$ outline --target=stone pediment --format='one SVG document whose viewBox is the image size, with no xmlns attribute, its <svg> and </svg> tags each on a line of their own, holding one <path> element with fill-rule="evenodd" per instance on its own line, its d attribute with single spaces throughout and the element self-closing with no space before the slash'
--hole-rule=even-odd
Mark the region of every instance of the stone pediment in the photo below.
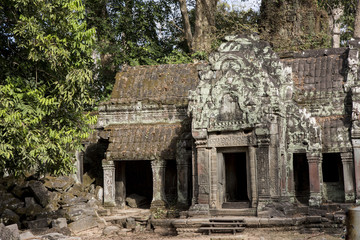
<svg viewBox="0 0 360 240">
<path fill-rule="evenodd" d="M 285 86 L 284 83 L 291 80 L 290 72 L 285 70 L 275 54 L 266 42 L 260 41 L 254 37 L 250 38 L 241 38 L 229 37 L 228 42 L 221 45 L 218 52 L 213 53 L 210 57 L 210 65 L 200 68 L 200 82 L 196 91 L 191 91 L 190 96 L 189 110 L 193 117 L 193 128 L 206 128 L 211 131 L 248 129 L 267 121 L 266 115 L 277 111 L 282 98 L 287 96 L 281 96 L 282 89 L 278 86 Z"/>
</svg>

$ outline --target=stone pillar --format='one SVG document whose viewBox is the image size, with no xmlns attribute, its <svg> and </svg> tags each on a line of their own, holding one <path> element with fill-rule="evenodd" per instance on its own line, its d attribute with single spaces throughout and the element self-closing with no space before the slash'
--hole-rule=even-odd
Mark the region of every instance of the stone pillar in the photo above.
<svg viewBox="0 0 360 240">
<path fill-rule="evenodd" d="M 270 139 L 267 129 L 259 128 L 255 130 L 257 137 L 257 141 L 258 147 L 256 152 L 257 160 L 257 165 L 258 171 L 257 169 L 258 183 L 258 211 L 262 210 L 270 200 L 270 183 L 269 166 L 270 162 L 269 155 Z"/>
<path fill-rule="evenodd" d="M 76 160 L 75 164 L 76 170 L 76 179 L 78 183 L 82 183 L 83 179 L 83 167 L 84 155 L 84 151 L 77 151 L 75 152 Z"/>
<path fill-rule="evenodd" d="M 258 203 L 258 194 L 256 176 L 256 151 L 255 147 L 251 146 L 249 148 L 248 154 L 249 152 L 249 159 L 250 177 L 251 195 L 251 207 L 256 207 Z"/>
<path fill-rule="evenodd" d="M 189 195 L 189 180 L 188 180 L 190 176 L 189 175 L 189 170 L 190 166 L 188 162 L 177 163 L 177 192 L 178 198 L 177 200 L 178 204 L 185 206 L 188 205 Z"/>
<path fill-rule="evenodd" d="M 310 193 L 309 206 L 320 206 L 322 202 L 321 186 L 322 178 L 322 169 L 321 171 L 322 156 L 320 152 L 311 152 L 306 154 L 309 166 L 309 173 Z"/>
<path fill-rule="evenodd" d="M 360 204 L 360 139 L 352 139 L 353 146 L 354 152 L 354 160 L 355 178 L 355 186 L 356 203 L 359 204 Z"/>
<path fill-rule="evenodd" d="M 167 207 L 167 203 L 165 193 L 165 173 L 166 161 L 164 160 L 155 160 L 151 162 L 153 177 L 153 198 L 151 204 L 151 209 L 165 208 Z"/>
<path fill-rule="evenodd" d="M 114 162 L 112 161 L 108 161 L 104 159 L 102 162 L 104 181 L 104 206 L 114 206 L 116 205 L 115 200 L 115 169 Z"/>
<path fill-rule="evenodd" d="M 116 205 L 121 208 L 125 208 L 126 203 L 125 198 L 126 200 L 126 179 L 125 164 L 127 164 L 123 161 L 116 161 L 115 164 L 116 162 L 115 183 L 115 197 Z"/>
<path fill-rule="evenodd" d="M 189 180 L 190 176 L 189 172 L 190 166 L 190 160 L 192 156 L 192 151 L 188 151 L 186 150 L 187 142 L 186 140 L 179 140 L 177 143 L 176 161 L 177 165 L 177 203 L 182 206 L 188 206 L 189 200 Z"/>
<path fill-rule="evenodd" d="M 354 171 L 353 156 L 352 152 L 343 152 L 345 153 L 341 153 L 341 157 L 343 166 L 344 184 L 345 198 L 345 202 L 354 202 L 355 200 L 354 178 Z"/>
</svg>

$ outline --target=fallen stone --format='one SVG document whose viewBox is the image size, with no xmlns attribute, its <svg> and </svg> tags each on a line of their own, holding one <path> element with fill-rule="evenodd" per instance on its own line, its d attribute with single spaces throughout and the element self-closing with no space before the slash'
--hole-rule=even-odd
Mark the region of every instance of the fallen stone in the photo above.
<svg viewBox="0 0 360 240">
<path fill-rule="evenodd" d="M 0 223 L 0 239 L 5 240 L 19 240 L 20 238 L 19 231 L 17 225 L 15 224 L 7 226 L 6 226 L 2 223 Z"/>
<path fill-rule="evenodd" d="M 29 186 L 32 193 L 33 193 L 36 200 L 42 207 L 46 207 L 49 203 L 50 201 L 50 197 L 49 192 L 45 186 L 39 181 L 37 181 L 33 180 L 29 182 Z"/>
<path fill-rule="evenodd" d="M 44 234 L 46 235 L 41 236 L 40 240 L 81 240 L 81 237 L 72 237 L 66 236 L 62 234 L 58 233 L 47 233 L 49 234 Z"/>
<path fill-rule="evenodd" d="M 25 197 L 28 192 L 27 186 L 28 188 L 28 182 L 19 182 L 11 191 L 12 194 L 18 198 L 23 198 L 24 195 Z"/>
<path fill-rule="evenodd" d="M 82 183 L 85 188 L 89 187 L 91 184 L 95 182 L 95 178 L 91 178 L 88 174 L 89 173 L 85 173 L 83 176 Z"/>
<path fill-rule="evenodd" d="M 70 186 L 71 188 L 75 182 L 74 179 L 68 176 L 63 176 L 55 177 L 47 176 L 45 179 L 44 186 L 49 189 L 59 191 L 65 191 L 69 190 Z"/>
<path fill-rule="evenodd" d="M 59 203 L 62 205 L 70 205 L 74 203 L 76 198 L 72 193 L 66 192 L 64 193 L 62 193 L 61 196 Z"/>
<path fill-rule="evenodd" d="M 35 199 L 32 197 L 26 197 L 25 200 L 25 206 L 28 207 L 35 205 L 36 203 Z"/>
<path fill-rule="evenodd" d="M 47 228 L 49 225 L 48 219 L 44 218 L 40 219 L 30 221 L 27 221 L 27 225 L 29 229 L 36 229 L 43 228 Z"/>
<path fill-rule="evenodd" d="M 46 210 L 50 211 L 54 211 L 58 210 L 60 206 L 59 203 L 61 196 L 61 194 L 57 192 L 49 192 L 50 198 L 50 200 L 47 206 L 46 205 Z"/>
<path fill-rule="evenodd" d="M 125 199 L 128 205 L 133 208 L 137 208 L 142 206 L 146 204 L 147 203 L 147 199 L 144 197 L 137 194 L 132 194 L 130 195 Z"/>
<path fill-rule="evenodd" d="M 126 219 L 126 228 L 128 229 L 132 229 L 133 231 L 136 227 L 136 222 L 134 218 L 130 217 Z"/>
<path fill-rule="evenodd" d="M 96 217 L 88 216 L 85 217 L 77 221 L 73 222 L 69 224 L 68 225 L 68 226 L 72 232 L 76 233 L 93 228 L 98 226 Z"/>
<path fill-rule="evenodd" d="M 119 227 L 115 226 L 107 226 L 109 227 L 105 227 L 103 231 L 103 235 L 105 236 L 114 235 L 112 234 L 117 234 L 117 233 L 120 229 Z"/>
<path fill-rule="evenodd" d="M 97 200 L 102 202 L 103 198 L 103 188 L 101 186 L 97 186 L 95 190 L 95 196 Z"/>
<path fill-rule="evenodd" d="M 84 186 L 78 183 L 74 184 L 72 188 L 70 188 L 67 192 L 72 194 L 77 197 L 85 197 L 86 195 L 84 188 Z"/>
<path fill-rule="evenodd" d="M 34 239 L 35 237 L 33 233 L 30 232 L 32 231 L 26 231 L 20 234 L 20 240 L 23 240 Z"/>
<path fill-rule="evenodd" d="M 0 218 L 4 224 L 8 225 L 12 224 L 16 224 L 20 225 L 20 218 L 16 213 L 9 209 L 5 209 L 2 214 Z"/>
<path fill-rule="evenodd" d="M 66 218 L 59 218 L 57 219 L 53 219 L 51 223 L 52 228 L 63 228 L 68 226 L 67 223 L 67 222 Z"/>
</svg>

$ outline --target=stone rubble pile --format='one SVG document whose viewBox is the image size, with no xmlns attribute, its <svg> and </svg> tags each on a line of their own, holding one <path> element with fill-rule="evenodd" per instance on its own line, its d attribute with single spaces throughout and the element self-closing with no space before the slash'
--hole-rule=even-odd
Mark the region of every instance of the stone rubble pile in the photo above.
<svg viewBox="0 0 360 240">
<path fill-rule="evenodd" d="M 41 179 L 37 179 L 32 176 L 22 179 L 17 179 L 10 177 L 0 179 L 0 239 L 36 239 L 34 235 L 42 235 L 41 239 L 81 239 L 74 237 L 68 237 L 73 233 L 77 233 L 95 227 L 104 228 L 106 224 L 105 220 L 99 216 L 107 213 L 107 211 L 101 207 L 103 190 L 100 186 L 95 187 L 94 180 L 86 174 L 83 177 L 83 184 L 76 183 L 72 177 L 65 176 L 55 177 L 47 176 Z M 19 229 L 28 230 L 20 234 Z"/>
</svg>

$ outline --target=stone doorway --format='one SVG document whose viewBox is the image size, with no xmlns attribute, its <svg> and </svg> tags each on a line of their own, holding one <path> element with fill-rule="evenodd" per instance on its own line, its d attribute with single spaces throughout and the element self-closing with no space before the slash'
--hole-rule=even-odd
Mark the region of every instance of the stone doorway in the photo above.
<svg viewBox="0 0 360 240">
<path fill-rule="evenodd" d="M 221 208 L 249 208 L 249 199 L 247 165 L 247 159 L 246 152 L 234 152 L 232 153 L 223 153 L 223 156 L 225 168 L 225 200 Z"/>
<path fill-rule="evenodd" d="M 296 198 L 299 202 L 307 205 L 309 201 L 310 195 L 309 173 L 309 166 L 306 155 L 305 153 L 294 153 L 293 156 L 294 181 L 295 187 L 295 196 Z"/>
<path fill-rule="evenodd" d="M 124 161 L 125 165 L 125 175 L 126 197 L 135 194 L 146 199 L 142 201 L 141 208 L 150 208 L 150 206 L 153 194 L 153 180 L 151 166 L 151 161 L 140 160 L 142 161 Z"/>
</svg>

